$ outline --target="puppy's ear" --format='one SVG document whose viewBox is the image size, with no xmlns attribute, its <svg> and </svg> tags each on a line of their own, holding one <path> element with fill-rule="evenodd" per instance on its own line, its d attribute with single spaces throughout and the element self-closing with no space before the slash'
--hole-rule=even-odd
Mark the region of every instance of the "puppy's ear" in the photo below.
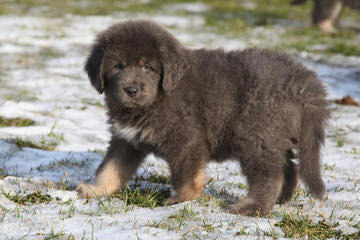
<svg viewBox="0 0 360 240">
<path fill-rule="evenodd" d="M 87 73 L 91 83 L 94 88 L 101 94 L 103 93 L 104 89 L 103 67 L 103 64 L 102 64 L 105 52 L 104 48 L 101 44 L 97 43 L 93 45 L 90 55 L 88 57 L 84 68 Z"/>
<path fill-rule="evenodd" d="M 177 86 L 183 75 L 188 68 L 189 67 L 187 63 L 184 50 L 181 48 L 170 49 L 165 47 L 160 47 L 160 50 L 163 67 L 163 79 L 162 86 L 165 92 L 165 93 L 170 94 L 175 87 Z"/>
</svg>

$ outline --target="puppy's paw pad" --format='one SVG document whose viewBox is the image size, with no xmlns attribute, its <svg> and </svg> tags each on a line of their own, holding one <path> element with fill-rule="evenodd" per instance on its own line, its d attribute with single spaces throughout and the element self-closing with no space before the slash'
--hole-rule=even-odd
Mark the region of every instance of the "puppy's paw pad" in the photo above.
<svg viewBox="0 0 360 240">
<path fill-rule="evenodd" d="M 79 183 L 75 189 L 78 193 L 79 197 L 84 198 L 95 198 L 96 196 L 94 189 L 94 186 L 89 184 L 81 183 L 80 184 Z"/>
</svg>

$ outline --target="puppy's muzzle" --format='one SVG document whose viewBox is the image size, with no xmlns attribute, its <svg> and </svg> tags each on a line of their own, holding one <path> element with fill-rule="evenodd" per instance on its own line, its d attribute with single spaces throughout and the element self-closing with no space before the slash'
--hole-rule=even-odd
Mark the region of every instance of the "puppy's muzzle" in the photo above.
<svg viewBox="0 0 360 240">
<path fill-rule="evenodd" d="M 123 89 L 127 96 L 132 97 L 136 96 L 137 92 L 138 92 L 138 88 L 134 87 L 126 87 Z"/>
</svg>

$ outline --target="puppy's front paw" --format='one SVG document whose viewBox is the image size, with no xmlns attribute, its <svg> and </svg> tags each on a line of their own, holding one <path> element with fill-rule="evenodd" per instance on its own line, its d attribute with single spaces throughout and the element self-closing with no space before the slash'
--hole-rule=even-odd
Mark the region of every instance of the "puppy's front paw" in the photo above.
<svg viewBox="0 0 360 240">
<path fill-rule="evenodd" d="M 180 203 L 181 202 L 182 202 L 179 198 L 175 197 L 169 197 L 171 198 L 167 198 L 164 203 L 165 206 L 176 204 Z"/>
<path fill-rule="evenodd" d="M 182 202 L 189 201 L 197 199 L 202 195 L 200 194 L 188 194 L 186 195 L 177 195 L 173 197 L 167 198 L 164 203 L 164 205 L 170 205 L 177 204 Z"/>
<path fill-rule="evenodd" d="M 75 190 L 77 191 L 79 196 L 83 198 L 95 198 L 97 196 L 96 192 L 96 188 L 95 186 L 90 184 L 89 184 L 82 183 L 78 184 Z"/>
<path fill-rule="evenodd" d="M 246 216 L 251 216 L 256 217 L 263 216 L 267 214 L 268 214 L 269 210 L 259 206 L 257 203 L 251 200 L 253 199 L 245 198 L 241 200 L 238 203 L 230 205 L 227 207 L 227 211 L 232 214 L 234 214 Z"/>
<path fill-rule="evenodd" d="M 259 210 L 254 206 L 249 205 L 235 204 L 234 204 L 227 207 L 227 211 L 232 214 L 235 214 L 245 216 L 259 216 L 260 214 Z"/>
</svg>

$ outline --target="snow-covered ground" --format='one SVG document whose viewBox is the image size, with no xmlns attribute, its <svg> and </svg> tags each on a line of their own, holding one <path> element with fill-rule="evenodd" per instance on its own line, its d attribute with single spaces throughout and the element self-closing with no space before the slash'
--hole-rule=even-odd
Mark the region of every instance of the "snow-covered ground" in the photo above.
<svg viewBox="0 0 360 240">
<path fill-rule="evenodd" d="M 332 117 L 327 127 L 326 145 L 323 151 L 323 174 L 328 190 L 326 201 L 314 202 L 300 185 L 294 200 L 284 205 L 275 205 L 272 216 L 265 218 L 252 218 L 228 214 L 222 207 L 221 201 L 226 198 L 234 199 L 246 193 L 245 181 L 236 163 L 228 162 L 221 164 L 211 163 L 207 169 L 207 175 L 212 178 L 204 192 L 213 197 L 166 207 L 144 208 L 126 204 L 117 198 L 87 200 L 78 198 L 76 191 L 67 190 L 80 181 L 92 181 L 96 169 L 102 159 L 109 137 L 103 100 L 91 87 L 83 70 L 83 63 L 95 34 L 111 24 L 132 17 L 149 18 L 164 24 L 185 44 L 190 47 L 205 46 L 209 47 L 244 48 L 249 44 L 245 40 L 228 38 L 203 30 L 204 20 L 199 16 L 153 16 L 142 14 L 130 15 L 121 12 L 115 16 L 80 16 L 68 15 L 62 18 L 23 17 L 0 15 L 0 116 L 10 118 L 19 117 L 32 119 L 37 124 L 26 127 L 0 127 L 0 174 L 8 177 L 0 179 L 0 239 L 194 239 L 285 238 L 284 232 L 277 224 L 284 214 L 297 214 L 310 217 L 315 223 L 324 220 L 329 224 L 339 224 L 337 228 L 345 235 L 360 231 L 360 107 L 332 105 Z M 357 65 L 358 59 L 349 67 L 341 67 L 299 59 L 319 74 L 329 86 L 331 100 L 349 94 L 360 100 L 360 70 Z M 166 164 L 150 155 L 131 183 L 144 188 L 167 189 L 171 186 L 166 183 L 156 183 L 152 179 L 161 177 L 167 179 L 169 174 Z M 13 142 L 16 138 L 54 147 L 49 151 L 26 147 L 21 149 Z M 15 201 L 34 193 L 39 192 L 44 201 L 40 203 L 19 204 Z M 168 6 L 169 14 L 174 8 L 183 7 L 196 12 L 206 11 L 206 6 L 200 4 L 193 9 L 186 5 Z"/>
</svg>

